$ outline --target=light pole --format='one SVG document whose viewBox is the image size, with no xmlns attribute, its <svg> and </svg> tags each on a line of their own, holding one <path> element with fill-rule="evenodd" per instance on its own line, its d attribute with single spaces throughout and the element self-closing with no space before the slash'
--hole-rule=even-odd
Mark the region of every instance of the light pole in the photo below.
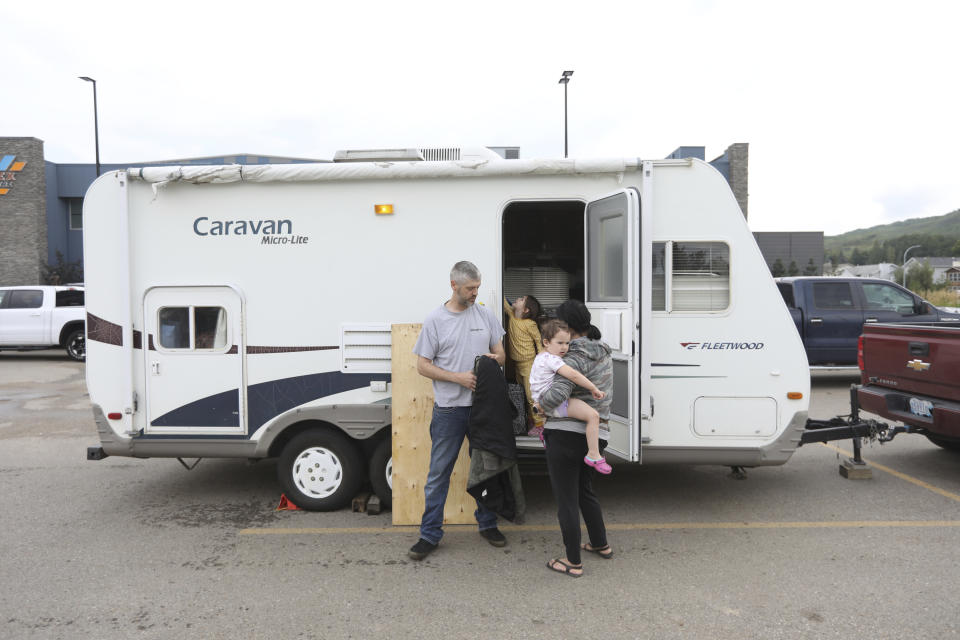
<svg viewBox="0 0 960 640">
<path fill-rule="evenodd" d="M 914 245 L 907 248 L 904 252 L 903 256 L 902 271 L 902 283 L 905 288 L 906 286 L 906 265 L 907 255 L 912 249 L 919 248 L 923 245 Z"/>
<path fill-rule="evenodd" d="M 98 178 L 100 174 L 99 139 L 98 132 L 98 123 L 97 102 L 96 81 L 89 77 L 79 77 L 79 79 L 92 83 L 93 87 L 94 107 L 95 131 L 96 168 L 96 174 Z"/>
<path fill-rule="evenodd" d="M 563 71 L 559 83 L 564 85 L 564 157 L 568 158 L 568 139 L 567 116 L 567 86 L 574 71 L 571 70 L 567 71 Z"/>
</svg>

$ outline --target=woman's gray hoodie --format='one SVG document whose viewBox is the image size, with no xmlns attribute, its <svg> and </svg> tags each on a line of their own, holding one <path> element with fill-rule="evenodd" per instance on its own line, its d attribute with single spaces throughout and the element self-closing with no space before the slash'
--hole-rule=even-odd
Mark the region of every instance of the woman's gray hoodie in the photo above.
<svg viewBox="0 0 960 640">
<path fill-rule="evenodd" d="M 578 386 L 557 373 L 550 387 L 540 398 L 540 406 L 548 416 L 557 407 L 569 398 L 580 399 L 598 411 L 601 421 L 599 438 L 609 440 L 609 431 L 605 420 L 609 418 L 612 398 L 613 378 L 611 351 L 607 345 L 597 340 L 592 340 L 586 337 L 581 337 L 571 341 L 569 350 L 564 359 L 565 364 L 580 372 L 606 394 L 602 400 L 595 400 L 588 390 Z M 585 423 L 568 418 L 558 418 L 548 417 L 545 428 L 585 433 L 586 429 Z"/>
</svg>

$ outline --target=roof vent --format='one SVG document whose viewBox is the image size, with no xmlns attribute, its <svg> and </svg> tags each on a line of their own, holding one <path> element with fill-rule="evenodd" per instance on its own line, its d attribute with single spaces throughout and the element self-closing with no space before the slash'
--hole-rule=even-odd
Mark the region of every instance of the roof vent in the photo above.
<svg viewBox="0 0 960 640">
<path fill-rule="evenodd" d="M 375 162 L 408 161 L 421 161 L 425 159 L 416 148 L 407 148 L 403 149 L 376 149 L 354 150 L 341 150 L 336 152 L 334 156 L 334 162 Z"/>
<path fill-rule="evenodd" d="M 424 160 L 431 161 L 459 161 L 461 158 L 461 148 L 421 148 L 420 152 Z"/>
<path fill-rule="evenodd" d="M 335 153 L 333 161 L 338 163 L 351 162 L 452 161 L 498 160 L 504 159 L 496 150 L 486 147 L 425 147 L 423 148 L 341 150 Z M 517 153 L 514 158 L 518 157 L 519 148 L 497 148 L 511 150 L 516 149 Z"/>
</svg>

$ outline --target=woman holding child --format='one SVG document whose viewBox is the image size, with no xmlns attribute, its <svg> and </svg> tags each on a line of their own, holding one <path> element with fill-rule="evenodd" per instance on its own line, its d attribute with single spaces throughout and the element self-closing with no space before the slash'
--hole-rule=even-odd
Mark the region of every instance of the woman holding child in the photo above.
<svg viewBox="0 0 960 640">
<path fill-rule="evenodd" d="M 600 505 L 592 488 L 592 479 L 599 469 L 584 458 L 588 455 L 587 424 L 571 417 L 564 418 L 554 417 L 558 408 L 572 399 L 585 403 L 599 414 L 599 438 L 601 452 L 610 436 L 606 421 L 609 417 L 613 379 L 612 361 L 609 347 L 600 342 L 601 334 L 590 322 L 590 313 L 582 302 L 569 299 L 557 308 L 556 315 L 569 329 L 569 349 L 563 359 L 566 364 L 587 378 L 593 388 L 593 392 L 560 375 L 555 376 L 552 385 L 539 396 L 539 406 L 548 417 L 544 430 L 547 463 L 552 489 L 558 505 L 558 517 L 566 552 L 565 557 L 553 559 L 546 565 L 552 570 L 574 577 L 582 576 L 581 551 L 595 553 L 606 559 L 612 558 L 613 553 L 608 543 Z M 581 544 L 580 516 L 581 512 L 588 531 L 589 542 Z"/>
</svg>

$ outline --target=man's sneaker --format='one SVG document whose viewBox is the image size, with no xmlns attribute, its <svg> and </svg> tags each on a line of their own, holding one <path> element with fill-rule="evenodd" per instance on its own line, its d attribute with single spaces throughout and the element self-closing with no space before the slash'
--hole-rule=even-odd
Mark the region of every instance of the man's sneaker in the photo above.
<svg viewBox="0 0 960 640">
<path fill-rule="evenodd" d="M 504 535 L 500 532 L 498 528 L 494 527 L 489 529 L 481 530 L 480 535 L 488 541 L 492 546 L 499 547 L 503 547 L 507 545 L 507 540 Z"/>
<path fill-rule="evenodd" d="M 422 538 L 420 538 L 417 543 L 412 546 L 408 552 L 409 557 L 414 560 L 421 560 L 424 558 L 436 549 L 438 545 L 432 543 Z"/>
</svg>

